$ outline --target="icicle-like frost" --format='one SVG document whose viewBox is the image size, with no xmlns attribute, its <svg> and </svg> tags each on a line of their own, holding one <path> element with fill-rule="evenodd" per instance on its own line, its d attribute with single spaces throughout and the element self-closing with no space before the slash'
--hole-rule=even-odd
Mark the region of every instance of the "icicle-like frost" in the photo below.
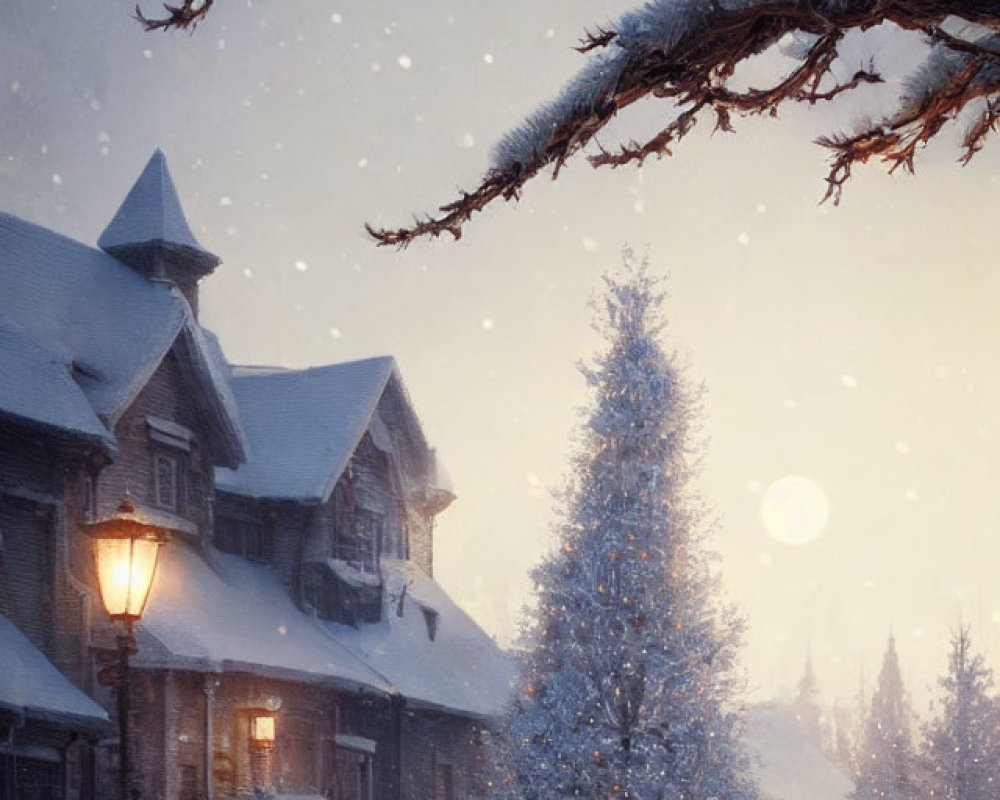
<svg viewBox="0 0 1000 800">
<path fill-rule="evenodd" d="M 519 165 L 523 167 L 541 160 L 550 137 L 563 124 L 596 108 L 604 97 L 611 93 L 628 63 L 633 57 L 657 50 L 668 52 L 684 36 L 706 19 L 713 5 L 705 0 L 657 0 L 622 16 L 614 27 L 618 37 L 608 47 L 593 54 L 585 67 L 563 87 L 555 100 L 544 104 L 529 115 L 523 123 L 504 135 L 494 147 L 492 161 L 493 169 L 504 171 Z M 723 7 L 741 8 L 760 0 L 725 0 Z"/>
<path fill-rule="evenodd" d="M 555 100 L 545 103 L 529 115 L 523 123 L 503 136 L 494 147 L 492 162 L 495 169 L 506 170 L 518 164 L 525 166 L 540 159 L 552 133 L 574 117 L 595 107 L 601 97 L 613 90 L 627 61 L 627 54 L 615 45 L 591 58 L 591 62 L 563 88 Z"/>
</svg>

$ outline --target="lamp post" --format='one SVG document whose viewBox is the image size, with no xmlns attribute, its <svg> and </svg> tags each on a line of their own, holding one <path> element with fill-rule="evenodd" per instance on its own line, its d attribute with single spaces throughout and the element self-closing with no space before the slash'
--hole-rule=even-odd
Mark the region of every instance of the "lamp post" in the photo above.
<svg viewBox="0 0 1000 800">
<path fill-rule="evenodd" d="M 102 602 L 110 618 L 123 624 L 124 632 L 117 635 L 117 663 L 113 673 L 116 688 L 119 735 L 120 783 L 121 800 L 130 800 L 131 766 L 128 743 L 128 722 L 130 689 L 129 656 L 137 650 L 134 625 L 142 616 L 156 567 L 159 546 L 163 539 L 162 531 L 143 520 L 129 500 L 125 499 L 111 517 L 85 525 L 92 540 L 99 588 Z"/>
</svg>

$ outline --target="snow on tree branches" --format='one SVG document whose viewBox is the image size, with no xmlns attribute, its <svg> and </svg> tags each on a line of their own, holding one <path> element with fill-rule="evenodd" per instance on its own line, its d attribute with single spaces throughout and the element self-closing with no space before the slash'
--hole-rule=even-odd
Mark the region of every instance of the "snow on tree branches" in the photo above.
<svg viewBox="0 0 1000 800">
<path fill-rule="evenodd" d="M 823 749 L 823 736 L 822 713 L 819 689 L 812 663 L 811 654 L 807 658 L 803 675 L 799 682 L 797 695 L 792 702 L 790 708 L 794 715 L 796 721 L 805 737 L 819 750 Z"/>
<path fill-rule="evenodd" d="M 997 797 L 997 784 L 1000 767 L 1000 718 L 996 700 L 990 693 L 993 681 L 993 672 L 987 665 L 982 654 L 973 652 L 969 628 L 962 627 L 953 635 L 947 675 L 938 679 L 942 694 L 940 712 L 925 731 L 925 757 L 930 773 L 930 795 L 948 800 L 991 800 Z"/>
<path fill-rule="evenodd" d="M 540 606 L 526 638 L 523 690 L 498 733 L 496 795 L 532 800 L 572 797 L 755 800 L 756 788 L 738 739 L 742 720 L 733 703 L 738 681 L 735 658 L 743 623 L 736 611 L 716 607 L 718 580 L 705 544 L 701 509 L 686 488 L 697 446 L 691 434 L 697 396 L 686 385 L 681 371 L 659 343 L 661 293 L 644 265 L 627 254 L 624 275 L 607 278 L 599 329 L 608 345 L 584 374 L 594 396 L 573 462 L 571 487 L 565 494 L 557 548 L 535 571 Z"/>
<path fill-rule="evenodd" d="M 851 800 L 919 800 L 923 795 L 917 783 L 917 765 L 911 737 L 911 711 L 904 687 L 894 636 L 889 637 L 877 685 L 858 745 L 856 787 Z"/>
<path fill-rule="evenodd" d="M 140 6 L 136 5 L 134 13 L 135 18 L 142 24 L 146 31 L 160 30 L 165 31 L 172 29 L 183 30 L 193 30 L 207 15 L 213 4 L 214 0 L 183 0 L 182 5 L 176 6 L 164 3 L 163 6 L 168 16 L 160 18 L 149 18 L 144 15 Z"/>
<path fill-rule="evenodd" d="M 818 141 L 832 154 L 825 198 L 837 203 L 854 165 L 879 157 L 893 169 L 913 170 L 915 151 L 937 135 L 946 122 L 968 107 L 975 110 L 975 120 L 965 134 L 963 162 L 974 156 L 997 123 L 1000 91 L 1000 3 L 965 0 L 651 0 L 610 26 L 587 32 L 577 50 L 589 55 L 588 63 L 553 100 L 545 103 L 496 145 L 492 163 L 478 187 L 439 209 L 439 214 L 416 219 L 411 227 L 395 229 L 366 227 L 379 244 L 405 247 L 417 238 L 448 233 L 457 239 L 473 214 L 499 198 L 517 200 L 524 184 L 551 165 L 554 180 L 569 158 L 588 145 L 619 111 L 641 100 L 671 100 L 677 112 L 651 139 L 608 149 L 600 144 L 588 159 L 593 166 L 618 167 L 665 155 L 707 114 L 714 118 L 715 130 L 732 131 L 732 115 L 775 115 L 785 103 L 826 101 L 866 83 L 881 82 L 881 75 L 870 69 L 859 69 L 850 80 L 837 82 L 831 70 L 846 34 L 886 23 L 921 34 L 930 47 L 926 62 L 907 79 L 895 112 L 850 134 L 824 137 Z M 765 89 L 734 89 L 732 79 L 739 65 L 788 41 L 791 36 L 798 42 L 797 67 Z"/>
</svg>

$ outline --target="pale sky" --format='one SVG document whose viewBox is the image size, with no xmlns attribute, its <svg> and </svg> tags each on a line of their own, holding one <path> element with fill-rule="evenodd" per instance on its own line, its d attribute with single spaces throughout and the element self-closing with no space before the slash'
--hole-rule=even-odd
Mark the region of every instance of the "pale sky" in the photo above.
<svg viewBox="0 0 1000 800">
<path fill-rule="evenodd" d="M 1000 446 L 997 308 L 1000 282 L 994 263 L 1000 149 L 994 141 L 967 169 L 956 166 L 956 132 L 919 157 L 917 177 L 859 169 L 840 207 L 819 206 L 826 156 L 810 139 L 847 126 L 860 111 L 853 100 L 828 110 L 786 112 L 781 120 L 737 120 L 737 135 L 710 135 L 708 120 L 677 148 L 675 157 L 612 173 L 574 162 L 557 184 L 543 178 L 528 187 L 519 208 L 496 207 L 477 218 L 460 243 L 420 243 L 401 253 L 374 248 L 361 229 L 365 220 L 398 225 L 471 187 L 487 164 L 491 142 L 560 86 L 584 59 L 570 49 L 584 27 L 613 17 L 632 3 L 595 0 L 433 0 L 221 2 L 195 34 L 146 34 L 127 16 L 134 2 L 6 0 L 0 7 L 0 208 L 93 244 L 156 146 L 165 150 L 193 230 L 225 263 L 203 286 L 203 322 L 218 333 L 231 361 L 299 367 L 388 353 L 396 356 L 422 422 L 453 477 L 459 496 L 437 527 L 436 577 L 501 643 L 509 641 L 528 593 L 528 571 L 549 544 L 550 492 L 565 475 L 570 437 L 585 390 L 574 365 L 596 346 L 587 301 L 625 242 L 648 249 L 655 269 L 670 274 L 670 344 L 686 355 L 692 379 L 706 384 L 704 428 L 708 442 L 700 491 L 720 516 L 715 537 L 729 598 L 744 607 L 750 624 L 744 656 L 754 700 L 795 685 L 809 650 L 826 695 L 852 695 L 862 663 L 872 679 L 891 628 L 912 692 L 924 704 L 927 687 L 944 667 L 948 632 L 961 614 L 1000 667 L 1000 516 L 995 503 Z M 766 486 L 790 473 L 815 480 L 829 498 L 829 522 L 815 542 L 793 547 L 769 537 L 757 511 Z M 650 105 L 614 125 L 618 136 L 654 130 L 662 110 Z M 873 36 L 883 61 L 890 37 Z"/>
</svg>

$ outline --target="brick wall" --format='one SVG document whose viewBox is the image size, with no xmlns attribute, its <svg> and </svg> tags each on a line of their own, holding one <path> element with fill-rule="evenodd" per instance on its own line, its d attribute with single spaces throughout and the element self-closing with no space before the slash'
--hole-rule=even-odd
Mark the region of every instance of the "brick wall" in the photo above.
<svg viewBox="0 0 1000 800">
<path fill-rule="evenodd" d="M 462 800 L 482 796 L 477 768 L 481 751 L 478 725 L 471 720 L 429 711 L 411 711 L 404 714 L 402 735 L 403 749 L 402 776 L 403 800 Z M 451 796 L 445 793 L 443 784 L 450 784 Z"/>
<path fill-rule="evenodd" d="M 366 700 L 329 688 L 259 677 L 244 673 L 209 674 L 168 672 L 138 673 L 133 683 L 133 722 L 137 730 L 133 750 L 137 779 L 145 800 L 203 800 L 207 768 L 211 777 L 214 797 L 220 799 L 249 795 L 266 762 L 275 790 L 289 794 L 322 794 L 332 789 L 336 778 L 336 733 L 341 732 L 377 741 L 375 798 L 390 797 L 392 738 L 387 700 Z M 274 716 L 276 738 L 273 749 L 256 746 L 250 739 L 251 718 L 258 713 Z M 211 708 L 211 746 L 206 754 L 206 711 Z"/>
</svg>

